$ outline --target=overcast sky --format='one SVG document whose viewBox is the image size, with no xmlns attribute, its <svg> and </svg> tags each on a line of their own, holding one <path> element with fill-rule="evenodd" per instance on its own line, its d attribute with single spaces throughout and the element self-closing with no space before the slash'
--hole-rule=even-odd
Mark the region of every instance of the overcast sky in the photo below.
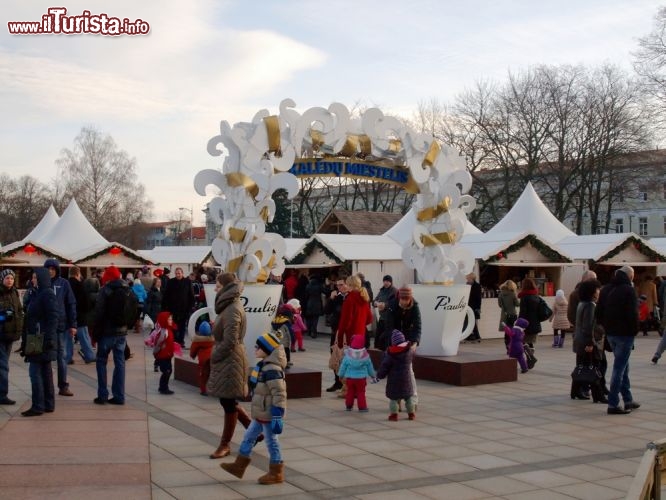
<svg viewBox="0 0 666 500">
<path fill-rule="evenodd" d="M 537 2 L 533 0 L 476 1 L 382 0 L 317 1 L 295 0 L 86 1 L 45 2 L 38 0 L 3 0 L 0 44 L 0 171 L 15 176 L 30 174 L 49 184 L 56 175 L 55 161 L 64 147 L 70 148 L 82 125 L 92 125 L 113 137 L 119 146 L 138 160 L 139 176 L 155 206 L 155 220 L 161 220 L 181 207 L 194 207 L 196 225 L 204 222 L 200 211 L 208 199 L 195 195 L 192 185 L 194 175 L 203 168 L 220 168 L 222 160 L 206 154 L 207 139 L 219 133 L 219 121 L 249 121 L 260 108 L 277 113 L 280 100 L 289 97 L 296 102 L 298 111 L 339 101 L 351 108 L 356 103 L 411 117 L 419 102 L 433 98 L 448 102 L 479 79 L 505 80 L 508 71 L 518 71 L 534 64 L 581 64 L 593 66 L 608 62 L 630 69 L 631 52 L 637 49 L 637 38 L 648 33 L 661 2 L 650 0 L 564 0 Z M 148 36 L 53 35 L 19 36 L 8 34 L 7 21 L 38 21 L 54 5 L 67 7 L 69 16 L 84 12 L 141 20 L 150 24 Z"/>
</svg>

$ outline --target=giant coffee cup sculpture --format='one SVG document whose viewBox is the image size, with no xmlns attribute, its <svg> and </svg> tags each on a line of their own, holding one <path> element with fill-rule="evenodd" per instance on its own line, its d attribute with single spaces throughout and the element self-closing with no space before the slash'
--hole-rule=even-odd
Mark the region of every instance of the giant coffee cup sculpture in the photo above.
<svg viewBox="0 0 666 500">
<path fill-rule="evenodd" d="M 371 108 L 354 118 L 343 104 L 333 103 L 327 108 L 315 107 L 298 114 L 292 99 L 281 101 L 279 115 L 272 115 L 266 110 L 259 111 L 250 122 L 237 123 L 232 128 L 225 120 L 220 123 L 220 134 L 208 141 L 208 151 L 213 157 L 225 154 L 222 170 L 202 170 L 195 176 L 194 185 L 196 192 L 204 197 L 207 185 L 214 185 L 221 192 L 209 202 L 210 217 L 223 227 L 212 245 L 212 255 L 225 271 L 235 272 L 245 284 L 243 299 L 249 322 L 245 342 L 250 353 L 258 335 L 268 327 L 275 313 L 281 286 L 264 285 L 269 273 L 280 274 L 284 271 L 285 242 L 280 235 L 266 232 L 266 223 L 273 220 L 276 205 L 270 196 L 278 189 L 285 189 L 290 199 L 298 195 L 299 185 L 296 176 L 354 176 L 403 186 L 406 190 L 417 194 L 418 220 L 411 239 L 404 247 L 403 256 L 406 264 L 417 271 L 423 286 L 414 286 L 414 294 L 420 305 L 424 320 L 420 353 L 427 355 L 455 355 L 461 338 L 469 287 L 464 284 L 464 276 L 473 269 L 473 257 L 455 244 L 462 236 L 467 213 L 474 208 L 474 199 L 468 195 L 471 179 L 463 159 L 452 148 L 440 146 L 433 137 L 416 132 L 395 117 L 385 116 L 379 109 Z M 193 334 L 194 324 L 191 320 L 188 330 Z M 209 312 L 215 306 L 208 302 Z"/>
</svg>

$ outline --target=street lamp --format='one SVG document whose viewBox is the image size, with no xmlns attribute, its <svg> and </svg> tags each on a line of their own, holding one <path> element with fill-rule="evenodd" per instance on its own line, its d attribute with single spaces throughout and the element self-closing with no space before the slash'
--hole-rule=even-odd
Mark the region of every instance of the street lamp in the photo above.
<svg viewBox="0 0 666 500">
<path fill-rule="evenodd" d="M 189 211 L 190 215 L 190 239 L 189 237 L 190 242 L 189 246 L 192 246 L 193 232 L 193 208 L 189 209 L 185 207 L 179 207 L 178 211 Z M 182 214 L 180 214 L 181 220 L 182 218 Z"/>
</svg>

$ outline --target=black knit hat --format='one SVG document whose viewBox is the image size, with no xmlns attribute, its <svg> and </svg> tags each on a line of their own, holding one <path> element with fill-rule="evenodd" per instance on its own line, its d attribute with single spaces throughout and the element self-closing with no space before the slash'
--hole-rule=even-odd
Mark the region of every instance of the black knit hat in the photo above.
<svg viewBox="0 0 666 500">
<path fill-rule="evenodd" d="M 383 277 L 383 281 L 388 281 L 392 283 L 393 281 L 393 279 L 391 275 L 386 275 Z"/>
</svg>

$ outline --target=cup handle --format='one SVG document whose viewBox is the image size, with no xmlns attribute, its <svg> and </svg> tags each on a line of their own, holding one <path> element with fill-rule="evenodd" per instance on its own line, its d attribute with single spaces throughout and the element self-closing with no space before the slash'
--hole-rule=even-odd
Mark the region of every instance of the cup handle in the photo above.
<svg viewBox="0 0 666 500">
<path fill-rule="evenodd" d="M 203 307 L 193 312 L 188 321 L 188 326 L 186 332 L 192 338 L 196 332 L 195 329 L 197 320 L 201 316 L 205 314 L 209 314 L 209 318 L 212 318 L 214 312 L 212 307 Z"/>
<path fill-rule="evenodd" d="M 473 309 L 469 306 L 466 307 L 467 324 L 467 328 L 461 332 L 460 340 L 464 339 L 471 334 L 475 324 L 476 320 L 475 315 Z"/>
</svg>

